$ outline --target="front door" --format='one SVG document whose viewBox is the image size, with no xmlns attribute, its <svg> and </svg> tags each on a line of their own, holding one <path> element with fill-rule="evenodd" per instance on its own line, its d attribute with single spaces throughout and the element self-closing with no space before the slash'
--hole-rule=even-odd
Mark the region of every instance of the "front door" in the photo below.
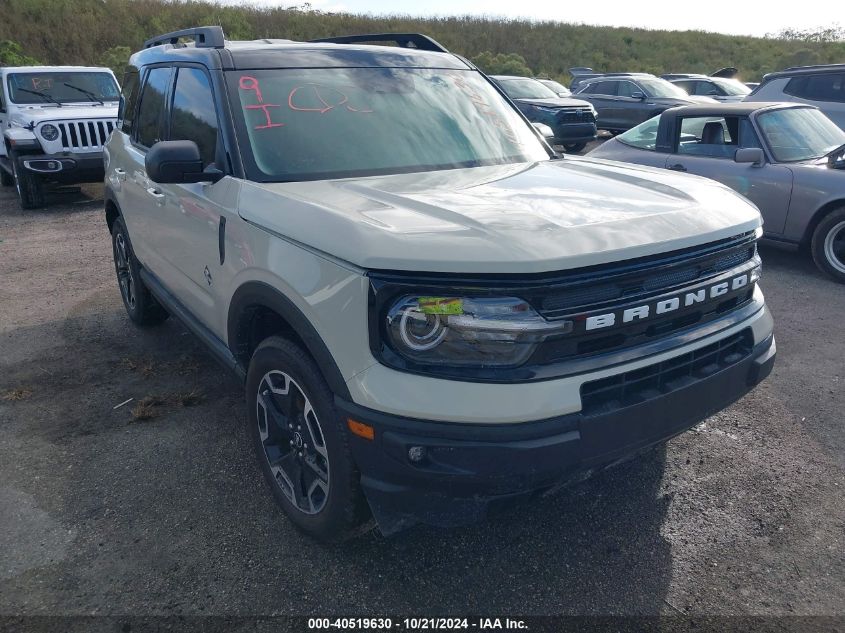
<svg viewBox="0 0 845 633">
<path fill-rule="evenodd" d="M 792 171 L 786 167 L 765 161 L 763 165 L 739 164 L 734 161 L 735 151 L 742 147 L 762 147 L 749 120 L 744 117 L 688 117 L 681 119 L 680 136 L 675 139 L 675 152 L 668 155 L 665 166 L 670 169 L 706 177 L 720 182 L 746 197 L 759 208 L 764 217 L 766 233 L 779 234 L 783 232 L 792 190 Z"/>
</svg>

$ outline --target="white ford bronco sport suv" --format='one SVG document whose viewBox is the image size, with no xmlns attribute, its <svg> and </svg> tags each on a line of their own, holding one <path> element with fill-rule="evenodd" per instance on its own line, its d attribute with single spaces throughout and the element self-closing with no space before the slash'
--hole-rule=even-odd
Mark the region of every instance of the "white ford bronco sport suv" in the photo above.
<svg viewBox="0 0 845 633">
<path fill-rule="evenodd" d="M 229 42 L 217 26 L 160 35 L 130 59 L 117 129 L 106 147 L 106 214 L 123 301 L 132 321 L 147 326 L 174 314 L 245 382 L 249 425 L 260 464 L 277 501 L 297 526 L 323 539 L 351 533 L 370 513 L 388 534 L 416 522 L 447 526 L 477 520 L 493 500 L 547 489 L 670 438 L 738 399 L 771 371 L 775 356 L 772 319 L 759 289 L 761 217 L 754 205 L 720 184 L 698 177 L 577 157 L 558 158 L 518 110 L 479 70 L 423 35 L 405 34 L 348 36 L 315 42 L 272 40 Z M 365 45 L 391 40 L 400 46 Z"/>
<path fill-rule="evenodd" d="M 118 106 L 119 88 L 111 70 L 107 68 L 62 66 L 52 67 L 0 67 L 0 128 L 3 137 L 0 146 L 0 184 L 16 187 L 22 209 L 30 209 L 43 206 L 45 184 L 56 183 L 63 185 L 90 182 L 101 182 L 103 178 L 103 147 L 115 126 Z"/>
</svg>

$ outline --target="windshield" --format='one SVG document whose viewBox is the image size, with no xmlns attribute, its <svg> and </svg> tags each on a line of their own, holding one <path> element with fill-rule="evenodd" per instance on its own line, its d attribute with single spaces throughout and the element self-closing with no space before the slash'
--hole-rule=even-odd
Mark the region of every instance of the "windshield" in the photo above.
<svg viewBox="0 0 845 633">
<path fill-rule="evenodd" d="M 688 99 L 689 95 L 684 90 L 668 81 L 659 78 L 647 79 L 639 79 L 638 77 L 637 82 L 643 89 L 648 97 L 659 98 L 670 98 L 674 97 Z"/>
<path fill-rule="evenodd" d="M 239 133 L 251 150 L 246 157 L 252 179 L 260 181 L 307 180 L 409 172 L 544 160 L 550 158 L 534 131 L 478 72 L 408 68 L 310 68 L 227 72 L 228 89 L 240 106 L 235 108 Z"/>
<path fill-rule="evenodd" d="M 845 131 L 842 130 L 820 111 L 812 108 L 788 108 L 762 113 L 757 118 L 758 126 L 766 139 L 776 160 L 780 162 L 791 162 L 819 158 L 825 156 L 845 143 Z"/>
<path fill-rule="evenodd" d="M 39 72 L 11 73 L 8 78 L 9 100 L 17 104 L 68 103 L 109 101 L 118 101 L 119 91 L 116 81 L 110 73 L 97 71 L 85 72 Z"/>
<path fill-rule="evenodd" d="M 625 144 L 642 149 L 651 150 L 655 150 L 660 118 L 660 114 L 646 121 L 617 136 L 616 139 Z"/>
<path fill-rule="evenodd" d="M 567 87 L 560 83 L 553 80 L 539 80 L 541 83 L 550 89 L 558 95 L 570 95 L 571 91 Z"/>
<path fill-rule="evenodd" d="M 539 99 L 558 98 L 558 95 L 549 88 L 536 80 L 527 78 L 521 78 L 517 79 L 506 79 L 498 80 L 498 82 L 507 95 L 513 99 Z"/>
<path fill-rule="evenodd" d="M 711 81 L 717 85 L 729 96 L 737 96 L 750 94 L 751 90 L 746 85 L 734 79 L 716 78 L 712 78 Z"/>
</svg>

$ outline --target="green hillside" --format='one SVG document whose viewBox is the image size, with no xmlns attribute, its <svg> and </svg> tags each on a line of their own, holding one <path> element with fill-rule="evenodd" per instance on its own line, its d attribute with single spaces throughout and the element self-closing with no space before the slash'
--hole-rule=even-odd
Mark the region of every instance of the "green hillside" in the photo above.
<svg viewBox="0 0 845 633">
<path fill-rule="evenodd" d="M 504 20 L 467 16 L 423 19 L 406 16 L 375 17 L 363 15 L 321 13 L 305 7 L 290 9 L 222 6 L 211 2 L 160 0 L 1 0 L 0 5 L 0 63 L 15 64 L 28 57 L 47 64 L 102 64 L 120 68 L 129 52 L 153 35 L 194 25 L 221 24 L 230 39 L 277 38 L 307 39 L 341 34 L 386 31 L 417 31 L 429 34 L 455 52 L 481 61 L 492 72 L 520 67 L 521 60 L 512 55 L 509 62 L 497 54 L 515 54 L 535 73 L 568 80 L 567 69 L 572 66 L 589 66 L 603 71 L 710 72 L 724 66 L 738 66 L 745 81 L 758 80 L 763 73 L 789 66 L 814 63 L 845 62 L 845 42 L 830 43 L 730 36 L 696 31 L 677 32 L 591 26 L 563 23 Z"/>
</svg>

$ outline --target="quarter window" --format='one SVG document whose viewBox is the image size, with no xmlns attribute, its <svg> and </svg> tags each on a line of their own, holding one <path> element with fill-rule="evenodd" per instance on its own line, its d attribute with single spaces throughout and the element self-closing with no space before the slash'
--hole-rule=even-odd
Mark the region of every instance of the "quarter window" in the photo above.
<svg viewBox="0 0 845 633">
<path fill-rule="evenodd" d="M 120 121 L 121 128 L 124 133 L 131 134 L 134 120 L 135 109 L 139 92 L 139 73 L 136 71 L 127 71 L 124 76 L 123 89 L 120 106 Z"/>
<path fill-rule="evenodd" d="M 194 68 L 179 68 L 177 76 L 172 106 L 170 140 L 194 140 L 197 144 L 205 167 L 215 162 L 218 137 L 218 123 L 212 91 L 207 75 L 201 70 Z"/>
<path fill-rule="evenodd" d="M 145 147 L 150 147 L 161 139 L 161 125 L 165 109 L 165 98 L 171 74 L 171 68 L 152 68 L 148 74 L 144 87 L 137 119 L 136 139 L 139 144 Z"/>
<path fill-rule="evenodd" d="M 617 84 L 620 82 L 612 81 L 602 81 L 595 84 L 591 92 L 591 94 L 612 96 L 616 96 Z"/>
</svg>

